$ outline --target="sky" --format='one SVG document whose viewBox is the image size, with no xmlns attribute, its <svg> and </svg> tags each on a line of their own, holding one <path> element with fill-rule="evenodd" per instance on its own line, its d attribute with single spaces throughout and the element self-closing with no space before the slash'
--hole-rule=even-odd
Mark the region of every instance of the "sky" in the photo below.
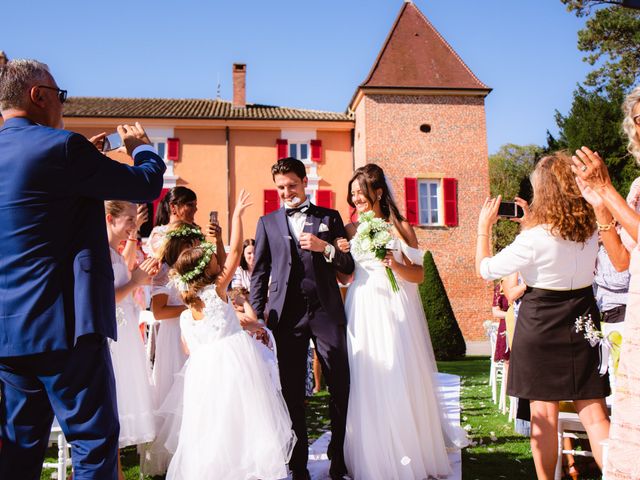
<svg viewBox="0 0 640 480">
<path fill-rule="evenodd" d="M 344 112 L 358 85 L 366 78 L 403 4 L 403 0 L 173 0 L 112 0 L 108 2 L 23 0 L 5 0 L 1 12 L 0 48 L 11 58 L 35 58 L 48 64 L 59 85 L 73 96 L 185 98 L 216 98 L 219 81 L 221 98 L 232 99 L 232 63 L 247 63 L 247 102 L 271 105 Z M 507 143 L 545 145 L 547 130 L 557 134 L 554 112 L 568 113 L 574 89 L 592 67 L 582 60 L 585 54 L 577 50 L 577 33 L 586 21 L 567 12 L 560 0 L 413 0 L 480 80 L 493 89 L 486 99 L 487 137 L 490 155 Z"/>
</svg>

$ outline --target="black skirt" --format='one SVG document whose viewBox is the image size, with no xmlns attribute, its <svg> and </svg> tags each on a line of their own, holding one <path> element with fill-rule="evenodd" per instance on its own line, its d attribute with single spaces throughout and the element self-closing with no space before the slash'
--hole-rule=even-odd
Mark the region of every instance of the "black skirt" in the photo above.
<svg viewBox="0 0 640 480">
<path fill-rule="evenodd" d="M 580 316 L 586 317 L 589 313 L 596 328 L 600 328 L 599 313 L 591 287 L 576 290 L 562 291 L 548 290 L 528 287 L 522 299 L 513 339 L 507 386 L 507 393 L 512 396 L 534 400 L 554 401 L 604 398 L 610 394 L 608 375 L 601 377 L 598 370 L 600 356 L 599 347 L 592 347 L 584 337 L 583 332 L 575 332 L 575 321 Z"/>
</svg>

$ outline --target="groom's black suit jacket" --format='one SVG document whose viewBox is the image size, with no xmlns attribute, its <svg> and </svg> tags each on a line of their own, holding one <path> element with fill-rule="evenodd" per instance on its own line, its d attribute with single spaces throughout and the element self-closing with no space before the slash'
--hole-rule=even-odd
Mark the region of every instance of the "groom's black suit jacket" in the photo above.
<svg viewBox="0 0 640 480">
<path fill-rule="evenodd" d="M 353 272 L 354 266 L 353 259 L 349 253 L 342 253 L 337 249 L 332 262 L 326 262 L 323 253 L 301 250 L 290 230 L 284 207 L 260 218 L 257 226 L 254 262 L 250 293 L 251 303 L 259 318 L 263 318 L 267 309 L 268 325 L 273 328 L 280 322 L 287 303 L 302 301 L 306 298 L 312 302 L 317 301 L 337 324 L 346 324 L 344 309 L 336 279 L 336 270 L 346 274 Z M 311 233 L 323 240 L 332 243 L 338 237 L 347 237 L 344 226 L 338 211 L 311 205 L 306 212 L 307 217 L 303 231 Z"/>
</svg>

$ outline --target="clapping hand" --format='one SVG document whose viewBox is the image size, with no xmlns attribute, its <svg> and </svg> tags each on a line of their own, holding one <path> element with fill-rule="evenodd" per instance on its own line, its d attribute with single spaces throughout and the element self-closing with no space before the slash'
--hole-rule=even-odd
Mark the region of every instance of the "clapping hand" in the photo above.
<svg viewBox="0 0 640 480">
<path fill-rule="evenodd" d="M 593 152 L 587 147 L 582 146 L 580 150 L 576 150 L 576 155 L 572 157 L 573 164 L 571 168 L 576 177 L 582 180 L 583 184 L 589 187 L 596 192 L 606 187 L 611 185 L 611 180 L 606 166 L 603 160 L 597 152 Z"/>
<path fill-rule="evenodd" d="M 140 263 L 131 273 L 131 278 L 133 282 L 139 285 L 147 285 L 151 283 L 152 277 L 156 275 L 159 271 L 160 263 L 158 259 L 150 257 Z"/>
</svg>

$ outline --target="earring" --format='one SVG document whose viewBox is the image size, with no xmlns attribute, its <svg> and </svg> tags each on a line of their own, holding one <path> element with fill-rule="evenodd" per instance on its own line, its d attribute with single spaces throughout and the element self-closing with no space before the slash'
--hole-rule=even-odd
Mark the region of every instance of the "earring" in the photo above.
<svg viewBox="0 0 640 480">
<path fill-rule="evenodd" d="M 378 195 L 377 200 L 380 201 L 381 199 L 381 195 Z"/>
</svg>

